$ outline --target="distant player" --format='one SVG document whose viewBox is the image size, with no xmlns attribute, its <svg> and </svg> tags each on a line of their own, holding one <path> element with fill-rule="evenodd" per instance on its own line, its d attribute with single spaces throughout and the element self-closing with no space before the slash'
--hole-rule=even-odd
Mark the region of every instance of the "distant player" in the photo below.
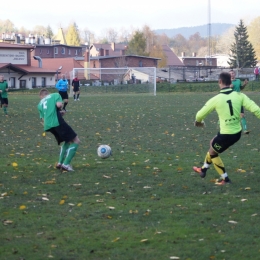
<svg viewBox="0 0 260 260">
<path fill-rule="evenodd" d="M 4 76 L 2 75 L 0 75 L 0 96 L 1 108 L 3 107 L 4 112 L 5 116 L 8 116 L 7 108 L 8 106 L 8 85 L 6 81 L 4 81 Z"/>
<path fill-rule="evenodd" d="M 65 76 L 65 74 L 62 74 L 61 77 L 61 79 L 57 82 L 56 87 L 58 89 L 59 93 L 61 96 L 64 103 L 63 104 L 63 110 L 66 111 L 66 107 L 68 103 L 68 82 Z"/>
<path fill-rule="evenodd" d="M 236 77 L 235 71 L 231 70 L 230 73 L 232 82 L 231 87 L 234 90 L 238 92 L 240 92 L 244 89 L 248 82 L 246 79 L 242 85 L 242 83 L 240 79 L 236 79 L 235 75 Z M 244 134 L 249 134 L 250 132 L 249 130 L 248 132 L 247 125 L 245 117 L 244 108 L 242 105 L 241 110 L 240 116 L 241 118 L 241 122 Z"/>
<path fill-rule="evenodd" d="M 63 105 L 61 96 L 57 93 L 49 94 L 48 89 L 42 89 L 39 94 L 41 100 L 37 107 L 40 114 L 40 118 L 43 120 L 44 126 L 44 131 L 52 133 L 55 137 L 59 145 L 64 142 L 62 146 L 60 151 L 59 160 L 56 166 L 57 169 L 62 169 L 68 171 L 73 171 L 71 164 L 70 166 L 71 161 L 75 155 L 79 145 L 80 141 L 77 135 L 74 131 L 65 121 L 62 116 L 63 111 L 61 111 Z"/>
<path fill-rule="evenodd" d="M 220 124 L 220 131 L 210 142 L 210 147 L 206 155 L 203 167 L 198 167 L 194 166 L 193 170 L 199 174 L 203 179 L 206 175 L 206 173 L 209 168 L 210 164 L 213 164 L 216 170 L 222 178 L 215 184 L 222 185 L 231 183 L 223 163 L 219 155 L 239 140 L 241 136 L 241 131 L 240 116 L 241 106 L 244 106 L 248 110 L 253 113 L 260 119 L 260 107 L 255 104 L 252 100 L 248 98 L 245 94 L 234 91 L 231 87 L 231 75 L 226 72 L 222 72 L 219 77 L 219 81 L 220 93 L 212 98 L 197 112 L 196 117 L 195 126 L 199 127 L 203 127 L 204 125 L 203 121 L 206 116 L 214 110 L 217 112 Z"/>
<path fill-rule="evenodd" d="M 74 97 L 74 101 L 79 101 L 80 99 L 79 100 L 80 90 L 80 82 L 78 78 L 77 79 L 77 75 L 72 81 L 72 85 Z"/>
</svg>

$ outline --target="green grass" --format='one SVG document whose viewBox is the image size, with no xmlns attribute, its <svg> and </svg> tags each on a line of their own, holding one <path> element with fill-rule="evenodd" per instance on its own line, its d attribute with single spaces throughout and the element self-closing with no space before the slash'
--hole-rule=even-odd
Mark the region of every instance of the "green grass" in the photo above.
<svg viewBox="0 0 260 260">
<path fill-rule="evenodd" d="M 260 167 L 259 162 L 259 120 L 250 113 L 246 113 L 248 125 L 251 132 L 249 136 L 242 136 L 241 140 L 222 155 L 225 165 L 233 184 L 229 186 L 218 187 L 213 182 L 218 176 L 214 169 L 210 170 L 206 178 L 202 179 L 191 171 L 193 165 L 200 165 L 203 160 L 211 139 L 218 131 L 216 113 L 212 113 L 206 120 L 206 128 L 202 129 L 193 127 L 195 114 L 214 93 L 175 93 L 159 94 L 155 97 L 144 95 L 118 95 L 82 96 L 80 102 L 70 101 L 65 119 L 78 134 L 81 144 L 72 164 L 76 172 L 62 173 L 53 167 L 58 158 L 59 148 L 51 134 L 47 133 L 46 137 L 42 136 L 43 130 L 36 107 L 39 101 L 38 96 L 12 93 L 9 97 L 9 117 L 0 116 L 0 155 L 1 176 L 0 183 L 0 220 L 0 259 L 121 259 L 169 259 L 174 256 L 187 260 L 210 259 L 258 259 L 260 251 L 259 198 Z M 99 159 L 95 153 L 99 144 L 109 144 L 113 151 L 113 156 L 105 160 Z M 260 93 L 247 93 L 254 100 L 259 104 Z"/>
</svg>

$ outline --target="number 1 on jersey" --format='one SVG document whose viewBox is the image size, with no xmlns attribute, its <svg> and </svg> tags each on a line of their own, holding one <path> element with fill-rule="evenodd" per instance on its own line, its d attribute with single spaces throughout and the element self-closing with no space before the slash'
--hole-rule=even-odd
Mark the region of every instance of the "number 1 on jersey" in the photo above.
<svg viewBox="0 0 260 260">
<path fill-rule="evenodd" d="M 230 111 L 230 115 L 233 116 L 234 112 L 233 114 L 233 109 L 232 102 L 233 101 L 229 100 L 227 102 L 229 106 Z"/>
</svg>

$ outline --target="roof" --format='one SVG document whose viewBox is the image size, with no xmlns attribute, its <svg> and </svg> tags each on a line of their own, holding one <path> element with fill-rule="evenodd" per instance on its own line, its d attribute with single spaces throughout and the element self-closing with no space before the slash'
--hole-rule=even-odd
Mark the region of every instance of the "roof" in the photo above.
<svg viewBox="0 0 260 260">
<path fill-rule="evenodd" d="M 73 58 L 46 58 L 42 59 L 42 68 L 46 70 L 48 69 L 56 72 L 61 65 L 62 67 L 62 69 L 58 71 L 62 74 L 66 74 L 70 73 L 73 69 L 74 68 L 83 68 L 83 66 L 77 61 Z M 38 61 L 33 59 L 31 59 L 31 65 L 35 67 L 39 66 L 38 65 Z"/>
<path fill-rule="evenodd" d="M 66 46 L 67 42 L 66 44 L 66 39 L 64 35 L 63 29 L 61 28 L 59 28 L 58 31 L 57 35 L 54 36 L 53 39 L 56 40 L 60 41 L 60 44 L 65 44 Z"/>
<path fill-rule="evenodd" d="M 40 68 L 35 66 L 19 65 L 8 63 L 0 63 L 0 69 L 8 68 L 12 70 L 17 72 L 21 72 L 25 74 L 32 73 L 37 73 L 44 74 L 49 73 L 51 74 L 56 73 L 56 70 Z"/>
<path fill-rule="evenodd" d="M 1 48 L 16 49 L 34 49 L 35 47 L 34 45 L 18 44 L 12 44 L 8 43 L 0 42 L 0 48 L 3 49 Z"/>
<path fill-rule="evenodd" d="M 162 49 L 164 53 L 167 58 L 167 66 L 184 66 L 184 65 L 174 52 L 172 51 L 168 45 L 162 45 Z"/>
<path fill-rule="evenodd" d="M 103 59 L 117 58 L 126 57 L 132 57 L 145 58 L 150 59 L 161 60 L 161 58 L 151 57 L 146 56 L 132 55 L 130 53 L 130 55 L 110 56 L 111 55 L 107 56 L 92 56 L 91 55 L 90 60 L 93 60 L 98 59 L 96 60 Z"/>
<path fill-rule="evenodd" d="M 126 50 L 127 46 L 126 44 L 115 43 L 114 46 L 115 46 L 115 50 L 112 49 L 112 45 L 114 44 L 109 43 L 111 44 L 102 44 L 96 43 L 92 45 L 96 48 L 97 51 L 101 50 L 99 49 L 109 50 L 109 54 L 115 56 L 120 56 L 122 55 L 121 51 L 124 50 Z"/>
</svg>

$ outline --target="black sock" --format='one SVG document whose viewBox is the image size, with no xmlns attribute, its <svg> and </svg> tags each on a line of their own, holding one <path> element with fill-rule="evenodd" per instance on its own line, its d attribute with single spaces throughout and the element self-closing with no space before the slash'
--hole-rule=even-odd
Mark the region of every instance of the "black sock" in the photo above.
<svg viewBox="0 0 260 260">
<path fill-rule="evenodd" d="M 77 94 L 77 99 L 79 99 L 79 94 Z"/>
<path fill-rule="evenodd" d="M 65 110 L 67 109 L 65 109 L 68 103 L 64 102 L 64 104 L 63 109 Z"/>
</svg>

